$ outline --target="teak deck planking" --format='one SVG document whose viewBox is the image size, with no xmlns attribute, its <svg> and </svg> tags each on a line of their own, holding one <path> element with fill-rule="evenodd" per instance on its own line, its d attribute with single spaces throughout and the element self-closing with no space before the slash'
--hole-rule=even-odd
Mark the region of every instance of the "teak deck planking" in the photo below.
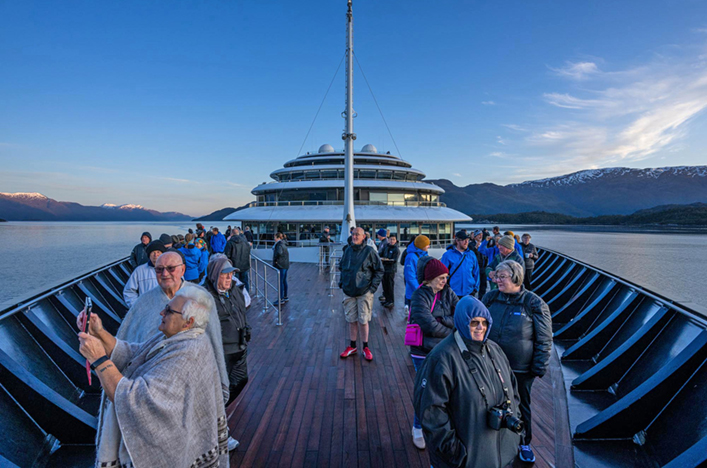
<svg viewBox="0 0 707 468">
<path fill-rule="evenodd" d="M 289 272 L 289 302 L 282 308 L 283 326 L 276 326 L 276 310 L 271 307 L 263 313 L 262 298 L 254 299 L 248 311 L 248 320 L 253 329 L 248 351 L 249 382 L 239 397 L 229 408 L 229 424 L 232 436 L 241 442 L 231 456 L 231 466 L 241 467 L 430 467 L 427 452 L 413 447 L 411 436 L 413 413 L 412 402 L 414 371 L 407 349 L 403 344 L 406 318 L 404 311 L 404 283 L 400 267 L 396 281 L 396 307 L 391 311 L 382 308 L 376 296 L 370 330 L 369 345 L 374 357 L 372 362 L 365 361 L 360 353 L 342 360 L 338 355 L 348 344 L 348 328 L 342 309 L 342 292 L 334 289 L 330 298 L 328 274 L 320 274 L 316 265 L 293 263 Z M 533 445 L 537 467 L 572 466 L 572 452 L 562 378 L 555 353 L 547 376 L 534 382 L 532 394 L 534 433 Z M 513 466 L 526 466 L 517 459 Z"/>
</svg>

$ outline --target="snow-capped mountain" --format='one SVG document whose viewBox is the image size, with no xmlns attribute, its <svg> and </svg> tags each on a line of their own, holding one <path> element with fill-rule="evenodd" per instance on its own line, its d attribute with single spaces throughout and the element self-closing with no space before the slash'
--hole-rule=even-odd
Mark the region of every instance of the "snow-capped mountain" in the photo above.
<svg viewBox="0 0 707 468">
<path fill-rule="evenodd" d="M 640 178 L 650 178 L 655 179 L 665 176 L 692 177 L 707 177 L 707 166 L 678 166 L 674 167 L 651 168 L 645 169 L 635 169 L 622 167 L 585 170 L 562 176 L 531 181 L 526 181 L 519 184 L 510 184 L 511 187 L 521 186 L 532 187 L 552 187 L 567 186 L 591 182 L 601 178 L 630 176 Z"/>
<path fill-rule="evenodd" d="M 121 205 L 107 204 L 99 206 L 85 206 L 77 203 L 56 201 L 39 193 L 6 193 L 0 192 L 0 218 L 12 221 L 173 221 L 190 219 L 191 217 L 182 213 L 170 212 L 164 213 L 144 208 L 143 206 L 134 204 L 125 204 Z"/>
<path fill-rule="evenodd" d="M 468 214 L 490 214 L 541 211 L 579 216 L 594 216 L 610 214 L 630 214 L 638 210 L 664 205 L 707 202 L 707 166 L 679 166 L 644 169 L 614 168 L 585 170 L 562 176 L 502 186 L 491 184 L 473 184 L 461 188 L 446 180 L 432 181 L 446 190 L 441 198 L 448 206 Z"/>
</svg>

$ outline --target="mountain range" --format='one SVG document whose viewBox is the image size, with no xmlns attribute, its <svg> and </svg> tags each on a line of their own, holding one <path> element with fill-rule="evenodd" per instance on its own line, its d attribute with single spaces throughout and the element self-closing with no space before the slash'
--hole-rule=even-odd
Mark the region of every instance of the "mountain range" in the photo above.
<svg viewBox="0 0 707 468">
<path fill-rule="evenodd" d="M 190 220 L 191 216 L 176 212 L 161 212 L 130 204 L 120 205 L 106 204 L 99 206 L 85 206 L 78 203 L 59 201 L 49 198 L 39 193 L 0 193 L 0 217 L 10 221 L 177 221 Z"/>
<path fill-rule="evenodd" d="M 606 215 L 625 215 L 662 205 L 683 205 L 707 201 L 707 166 L 681 166 L 646 169 L 616 168 L 585 170 L 562 176 L 502 186 L 490 183 L 474 184 L 461 187 L 446 179 L 428 180 L 446 190 L 440 199 L 450 207 L 467 214 L 519 213 L 541 211 L 584 217 Z"/>
</svg>

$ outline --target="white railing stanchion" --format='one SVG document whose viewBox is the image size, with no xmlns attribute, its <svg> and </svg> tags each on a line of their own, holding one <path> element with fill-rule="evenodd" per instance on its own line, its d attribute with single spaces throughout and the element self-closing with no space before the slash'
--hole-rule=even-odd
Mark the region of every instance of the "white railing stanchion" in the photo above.
<svg viewBox="0 0 707 468">
<path fill-rule="evenodd" d="M 251 271 L 254 273 L 252 277 L 254 279 L 255 291 L 255 298 L 262 297 L 263 303 L 263 312 L 266 312 L 270 306 L 277 307 L 277 326 L 282 325 L 282 310 L 281 299 L 282 297 L 280 272 L 278 269 L 251 253 Z M 268 269 L 274 270 L 277 275 L 277 283 L 274 284 L 268 281 Z M 276 302 L 269 299 L 269 288 L 275 290 L 277 299 Z M 261 276 L 258 266 L 262 264 L 263 271 Z"/>
</svg>

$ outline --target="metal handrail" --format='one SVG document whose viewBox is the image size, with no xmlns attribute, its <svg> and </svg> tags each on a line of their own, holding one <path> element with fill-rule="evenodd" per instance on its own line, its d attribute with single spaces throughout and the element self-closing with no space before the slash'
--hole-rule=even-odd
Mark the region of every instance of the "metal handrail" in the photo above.
<svg viewBox="0 0 707 468">
<path fill-rule="evenodd" d="M 251 263 L 250 273 L 251 277 L 251 284 L 255 284 L 255 298 L 263 297 L 263 312 L 266 312 L 270 304 L 278 310 L 278 318 L 277 325 L 282 326 L 282 294 L 280 286 L 281 282 L 279 270 L 270 264 L 264 261 L 251 253 L 250 259 Z M 271 287 L 277 291 L 277 305 L 268 299 L 268 287 Z M 268 281 L 268 269 L 274 270 L 277 275 L 277 283 L 273 284 Z M 259 265 L 262 265 L 263 273 L 262 276 L 259 271 Z M 262 289 L 260 286 L 262 283 Z"/>
<path fill-rule="evenodd" d="M 48 291 L 33 297 L 28 298 L 13 307 L 0 311 L 0 321 L 20 311 L 29 309 L 40 301 L 52 296 L 65 289 L 81 282 L 103 271 L 109 270 L 111 268 L 117 266 L 130 259 L 128 256 L 104 266 L 91 271 L 79 277 L 64 283 Z"/>
</svg>

